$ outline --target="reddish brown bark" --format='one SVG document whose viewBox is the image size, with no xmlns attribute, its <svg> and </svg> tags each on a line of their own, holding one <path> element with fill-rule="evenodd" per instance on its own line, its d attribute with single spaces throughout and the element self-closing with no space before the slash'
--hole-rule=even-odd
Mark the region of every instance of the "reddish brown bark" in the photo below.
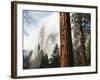
<svg viewBox="0 0 100 80">
<path fill-rule="evenodd" d="M 60 61 L 61 67 L 73 66 L 73 57 L 72 44 L 71 31 L 70 21 L 70 17 L 69 13 L 67 13 L 61 12 L 60 15 L 60 26 L 61 30 L 60 28 L 61 32 L 61 50 Z"/>
<path fill-rule="evenodd" d="M 80 26 L 80 64 L 82 65 L 86 65 L 86 61 L 85 52 L 84 40 L 84 36 L 82 28 Z"/>
<path fill-rule="evenodd" d="M 79 14 L 79 20 L 80 24 L 79 22 L 80 26 L 80 65 L 83 66 L 81 65 L 85 66 L 86 64 L 86 57 L 85 52 L 84 39 L 84 35 L 83 30 L 81 24 L 82 24 L 81 19 L 82 18 Z"/>
</svg>

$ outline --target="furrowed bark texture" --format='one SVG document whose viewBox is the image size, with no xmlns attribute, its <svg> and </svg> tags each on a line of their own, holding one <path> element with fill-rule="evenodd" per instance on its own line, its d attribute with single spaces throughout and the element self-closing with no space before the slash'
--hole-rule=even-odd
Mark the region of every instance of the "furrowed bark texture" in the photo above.
<svg viewBox="0 0 100 80">
<path fill-rule="evenodd" d="M 84 39 L 84 35 L 83 30 L 81 24 L 82 24 L 81 20 L 81 16 L 79 15 L 80 28 L 80 65 L 81 65 L 85 66 L 86 64 L 86 57 L 85 52 Z"/>
<path fill-rule="evenodd" d="M 73 62 L 73 56 L 72 43 L 71 31 L 70 20 L 70 14 L 68 13 L 61 12 L 60 15 L 60 24 L 61 36 L 60 34 L 61 38 L 61 49 L 60 62 L 60 66 L 62 67 L 66 67 L 73 66 L 74 62 L 73 64 L 74 60 Z"/>
</svg>

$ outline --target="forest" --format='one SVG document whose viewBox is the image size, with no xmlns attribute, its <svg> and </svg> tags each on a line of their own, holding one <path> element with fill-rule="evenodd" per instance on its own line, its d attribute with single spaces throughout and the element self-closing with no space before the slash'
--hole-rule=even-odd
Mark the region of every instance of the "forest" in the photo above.
<svg viewBox="0 0 100 80">
<path fill-rule="evenodd" d="M 73 13 L 63 12 L 59 12 L 59 19 L 60 31 L 59 33 L 57 32 L 54 33 L 49 35 L 47 39 L 45 41 L 45 28 L 43 24 L 43 26 L 40 30 L 39 37 L 40 37 L 39 42 L 36 47 L 35 50 L 35 51 L 31 49 L 29 50 L 23 50 L 23 69 L 27 69 L 42 68 L 48 68 L 65 67 L 71 67 L 86 66 L 90 66 L 91 64 L 91 14 L 85 13 Z M 32 21 L 30 17 L 24 17 L 24 19 L 28 21 L 28 19 Z M 52 50 L 46 51 L 49 47 L 50 49 L 52 45 Z M 57 42 L 57 39 L 60 39 L 60 43 Z M 37 53 L 35 56 L 32 52 Z M 45 48 L 44 45 L 44 41 L 45 43 Z M 34 56 L 34 60 L 33 58 Z"/>
</svg>

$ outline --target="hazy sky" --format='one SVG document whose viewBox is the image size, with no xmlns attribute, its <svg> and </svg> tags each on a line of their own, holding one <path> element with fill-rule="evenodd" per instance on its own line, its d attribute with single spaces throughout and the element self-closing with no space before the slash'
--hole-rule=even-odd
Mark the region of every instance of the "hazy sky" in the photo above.
<svg viewBox="0 0 100 80">
<path fill-rule="evenodd" d="M 34 27 L 39 27 L 38 24 L 46 17 L 50 16 L 53 12 L 48 12 L 44 11 L 46 12 L 42 11 L 35 11 L 27 10 L 23 10 L 23 24 L 25 31 L 24 29 L 24 33 L 27 37 L 29 35 L 26 35 L 30 33 L 29 32 L 25 30 L 30 29 L 30 30 Z"/>
</svg>

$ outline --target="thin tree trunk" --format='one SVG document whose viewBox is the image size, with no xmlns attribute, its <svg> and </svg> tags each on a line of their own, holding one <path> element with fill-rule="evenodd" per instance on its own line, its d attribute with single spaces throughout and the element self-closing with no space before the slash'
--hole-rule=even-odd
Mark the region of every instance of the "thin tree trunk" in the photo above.
<svg viewBox="0 0 100 80">
<path fill-rule="evenodd" d="M 72 43 L 71 30 L 70 21 L 70 17 L 69 13 L 67 13 L 61 12 L 60 15 L 60 26 L 61 30 L 60 28 L 61 32 L 61 50 L 60 61 L 61 67 L 73 66 L 74 65 L 73 61 L 74 63 L 73 56 Z"/>
<path fill-rule="evenodd" d="M 81 16 L 79 15 L 80 28 L 80 65 L 81 65 L 85 66 L 86 64 L 86 57 L 85 52 L 84 39 L 84 35 L 83 30 L 81 24 L 82 24 L 81 20 Z"/>
</svg>

